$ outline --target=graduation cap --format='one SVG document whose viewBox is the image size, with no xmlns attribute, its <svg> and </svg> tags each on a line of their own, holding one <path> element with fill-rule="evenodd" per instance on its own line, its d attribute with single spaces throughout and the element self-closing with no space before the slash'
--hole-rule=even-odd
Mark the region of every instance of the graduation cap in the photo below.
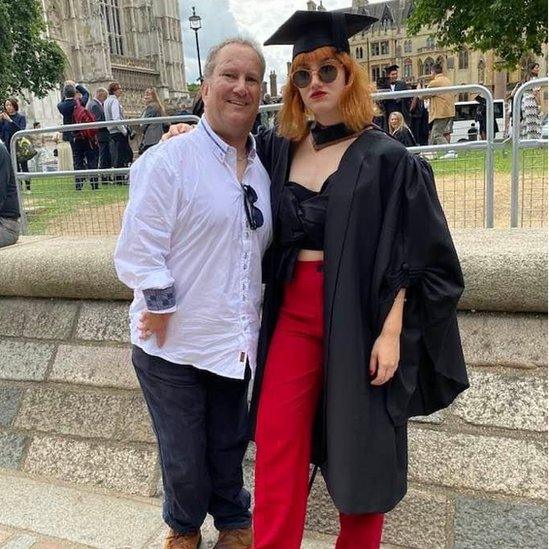
<svg viewBox="0 0 549 549">
<path fill-rule="evenodd" d="M 399 66 L 397 64 L 393 64 L 393 65 L 388 66 L 385 68 L 385 72 L 387 75 L 391 72 L 399 69 Z"/>
<path fill-rule="evenodd" d="M 350 53 L 348 38 L 369 27 L 378 19 L 362 14 L 343 12 L 334 12 L 326 11 L 322 12 L 301 10 L 294 13 L 264 44 L 265 46 L 272 45 L 293 45 L 293 58 L 302 53 L 309 52 L 324 46 L 333 46 L 337 51 Z"/>
</svg>

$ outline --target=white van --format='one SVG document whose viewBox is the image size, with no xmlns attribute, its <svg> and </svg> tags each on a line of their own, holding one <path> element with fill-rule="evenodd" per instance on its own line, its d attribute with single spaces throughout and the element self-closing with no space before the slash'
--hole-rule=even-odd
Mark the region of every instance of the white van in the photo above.
<svg viewBox="0 0 549 549">
<path fill-rule="evenodd" d="M 468 131 L 474 122 L 478 131 L 479 129 L 479 123 L 475 121 L 475 116 L 478 105 L 477 101 L 469 101 L 465 102 L 455 102 L 456 115 L 454 119 L 453 130 L 451 137 L 451 143 L 468 141 Z M 495 135 L 495 139 L 504 140 L 505 112 L 505 108 L 503 99 L 494 100 L 494 108 L 499 131 Z M 480 131 L 477 138 L 480 139 Z"/>
</svg>

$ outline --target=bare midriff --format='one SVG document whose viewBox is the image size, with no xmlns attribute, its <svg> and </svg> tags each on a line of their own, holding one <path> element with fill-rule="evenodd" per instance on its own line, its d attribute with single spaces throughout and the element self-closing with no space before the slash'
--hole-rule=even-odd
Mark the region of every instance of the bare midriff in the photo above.
<svg viewBox="0 0 549 549">
<path fill-rule="evenodd" d="M 299 251 L 297 259 L 299 261 L 318 261 L 324 259 L 324 251 L 303 249 Z"/>
</svg>

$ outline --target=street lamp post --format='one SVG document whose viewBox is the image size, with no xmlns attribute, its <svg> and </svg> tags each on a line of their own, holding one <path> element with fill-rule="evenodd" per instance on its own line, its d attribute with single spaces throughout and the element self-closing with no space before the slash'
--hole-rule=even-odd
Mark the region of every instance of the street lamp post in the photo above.
<svg viewBox="0 0 549 549">
<path fill-rule="evenodd" d="M 190 27 L 195 33 L 196 44 L 198 59 L 199 75 L 199 79 L 202 84 L 203 78 L 201 64 L 200 51 L 199 47 L 198 32 L 201 28 L 201 17 L 197 15 L 196 16 L 195 7 L 192 7 L 192 14 L 189 18 Z"/>
</svg>

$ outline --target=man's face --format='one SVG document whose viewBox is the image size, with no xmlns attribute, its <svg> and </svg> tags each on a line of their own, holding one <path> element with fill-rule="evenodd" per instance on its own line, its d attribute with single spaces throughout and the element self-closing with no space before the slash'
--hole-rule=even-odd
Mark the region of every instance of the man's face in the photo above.
<svg viewBox="0 0 549 549">
<path fill-rule="evenodd" d="M 215 67 L 212 76 L 203 83 L 203 98 L 207 120 L 215 131 L 222 137 L 235 138 L 240 138 L 248 135 L 251 130 L 258 111 L 261 92 L 261 64 L 257 54 L 251 47 L 239 44 L 231 44 L 218 51 Z"/>
<path fill-rule="evenodd" d="M 393 83 L 397 81 L 398 77 L 398 72 L 395 68 L 395 70 L 390 71 L 388 77 L 389 75 L 389 79 L 390 83 Z"/>
<path fill-rule="evenodd" d="M 120 85 L 119 87 L 117 87 L 114 93 L 114 95 L 117 97 L 119 97 L 124 93 Z"/>
<path fill-rule="evenodd" d="M 108 96 L 108 94 L 103 92 L 104 93 L 99 93 L 97 96 L 98 100 L 103 103 L 107 98 Z"/>
</svg>

